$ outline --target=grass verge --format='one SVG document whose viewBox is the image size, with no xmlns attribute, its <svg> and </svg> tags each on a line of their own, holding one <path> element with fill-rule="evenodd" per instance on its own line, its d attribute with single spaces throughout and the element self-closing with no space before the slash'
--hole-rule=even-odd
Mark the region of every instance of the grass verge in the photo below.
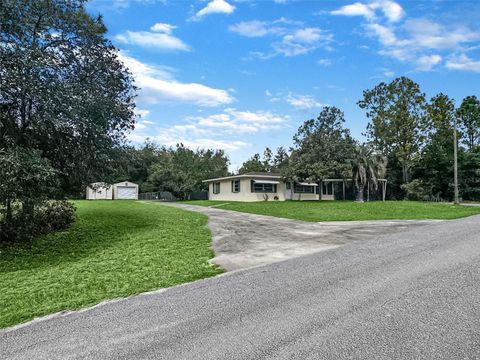
<svg viewBox="0 0 480 360">
<path fill-rule="evenodd" d="M 256 214 L 314 222 L 325 221 L 381 220 L 414 220 L 437 219 L 453 219 L 480 214 L 480 207 L 455 206 L 451 204 L 409 201 L 395 201 L 359 203 L 350 201 L 295 201 L 273 202 L 246 202 L 202 201 L 187 201 L 186 203 L 203 206 L 215 206 L 216 208 Z"/>
<path fill-rule="evenodd" d="M 64 310 L 71 310 L 95 304 L 107 299 L 122 297 L 192 281 L 221 273 L 222 269 L 208 264 L 214 253 L 210 250 L 211 234 L 207 227 L 207 216 L 161 205 L 130 201 L 77 201 L 77 221 L 70 229 L 37 238 L 29 245 L 4 245 L 0 247 L 0 327 L 7 327 L 40 316 Z"/>
</svg>

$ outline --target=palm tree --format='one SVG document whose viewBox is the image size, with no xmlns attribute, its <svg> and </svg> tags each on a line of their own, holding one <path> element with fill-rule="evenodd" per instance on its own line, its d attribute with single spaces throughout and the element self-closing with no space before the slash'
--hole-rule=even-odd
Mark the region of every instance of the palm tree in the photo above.
<svg viewBox="0 0 480 360">
<path fill-rule="evenodd" d="M 357 193 L 356 197 L 356 201 L 360 202 L 364 202 L 364 192 L 365 186 L 371 181 L 373 183 L 376 190 L 378 187 L 378 179 L 384 178 L 386 171 L 386 167 L 387 161 L 385 157 L 375 152 L 371 146 L 367 144 L 358 144 L 355 150 L 354 157 L 352 161 L 352 174 L 355 187 Z"/>
</svg>

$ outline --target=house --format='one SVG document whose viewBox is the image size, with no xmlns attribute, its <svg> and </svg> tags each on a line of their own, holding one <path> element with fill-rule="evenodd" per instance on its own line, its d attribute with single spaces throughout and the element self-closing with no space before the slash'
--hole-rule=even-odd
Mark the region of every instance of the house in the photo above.
<svg viewBox="0 0 480 360">
<path fill-rule="evenodd" d="M 243 201 L 247 202 L 260 201 L 266 201 L 303 200 L 319 200 L 318 188 L 318 184 L 314 183 L 304 182 L 295 183 L 295 182 L 284 181 L 281 175 L 277 173 L 253 172 L 249 173 L 205 180 L 209 187 L 209 200 L 232 201 Z M 330 199 L 333 200 L 333 192 Z"/>
<path fill-rule="evenodd" d="M 124 182 L 120 182 L 113 185 L 113 199 L 117 200 L 126 199 L 133 199 L 137 200 L 138 198 L 138 185 L 134 183 L 127 181 L 122 181 Z"/>
<path fill-rule="evenodd" d="M 86 199 L 89 200 L 112 200 L 112 187 L 111 185 L 104 182 L 97 182 L 91 184 L 87 186 L 86 191 Z"/>
<path fill-rule="evenodd" d="M 340 200 L 354 199 L 352 181 L 348 179 L 325 179 L 318 184 L 311 182 L 301 182 L 285 181 L 281 175 L 277 173 L 255 172 L 249 172 L 249 173 L 205 180 L 203 182 L 208 184 L 209 200 L 250 202 L 257 201 L 312 200 Z M 376 179 L 381 185 L 378 190 L 373 190 L 369 182 L 367 185 L 367 201 L 374 199 L 385 201 L 387 179 Z"/>
</svg>

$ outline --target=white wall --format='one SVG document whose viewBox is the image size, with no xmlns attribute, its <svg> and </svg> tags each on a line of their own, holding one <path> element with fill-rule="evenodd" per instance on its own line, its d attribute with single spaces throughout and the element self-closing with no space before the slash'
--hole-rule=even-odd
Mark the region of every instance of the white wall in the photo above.
<svg viewBox="0 0 480 360">
<path fill-rule="evenodd" d="M 117 199 L 118 195 L 118 187 L 126 186 L 131 187 L 135 187 L 136 189 L 136 199 L 138 199 L 138 185 L 134 183 L 127 181 L 123 181 L 125 182 L 120 182 L 113 185 L 113 199 Z"/>
<path fill-rule="evenodd" d="M 319 199 L 319 195 L 314 193 L 297 193 L 293 192 L 292 195 L 292 200 L 317 200 Z"/>
<path fill-rule="evenodd" d="M 113 195 L 112 190 L 112 186 L 108 185 L 108 187 L 102 186 L 95 186 L 95 184 L 91 184 L 92 188 L 91 186 L 87 186 L 86 191 L 86 199 L 89 200 L 111 200 Z"/>
<path fill-rule="evenodd" d="M 209 200 L 230 201 L 242 201 L 247 202 L 260 201 L 264 201 L 264 193 L 251 193 L 251 180 L 256 178 L 254 177 L 250 178 L 240 178 L 240 192 L 236 193 L 232 192 L 230 179 L 220 181 L 220 193 L 216 194 L 213 193 L 213 183 L 209 183 Z M 267 193 L 269 198 L 268 201 L 274 201 L 274 197 L 277 196 L 279 201 L 285 200 L 285 184 L 277 179 L 273 178 L 271 179 L 262 177 L 257 179 L 258 180 L 280 181 L 277 185 L 277 193 Z"/>
</svg>

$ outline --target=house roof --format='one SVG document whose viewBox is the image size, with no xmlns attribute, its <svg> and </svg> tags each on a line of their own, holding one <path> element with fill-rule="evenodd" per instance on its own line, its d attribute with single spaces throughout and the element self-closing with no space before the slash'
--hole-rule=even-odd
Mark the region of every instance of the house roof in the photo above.
<svg viewBox="0 0 480 360">
<path fill-rule="evenodd" d="M 281 174 L 280 173 L 266 172 L 249 172 L 242 175 L 259 176 L 257 175 L 264 176 L 281 176 Z"/>
<path fill-rule="evenodd" d="M 281 174 L 277 173 L 259 172 L 250 172 L 248 173 L 242 174 L 223 177 L 204 180 L 203 182 L 205 183 L 221 181 L 227 180 L 231 180 L 245 178 L 256 178 L 263 179 L 267 178 L 272 179 L 280 179 L 282 178 Z"/>
</svg>

